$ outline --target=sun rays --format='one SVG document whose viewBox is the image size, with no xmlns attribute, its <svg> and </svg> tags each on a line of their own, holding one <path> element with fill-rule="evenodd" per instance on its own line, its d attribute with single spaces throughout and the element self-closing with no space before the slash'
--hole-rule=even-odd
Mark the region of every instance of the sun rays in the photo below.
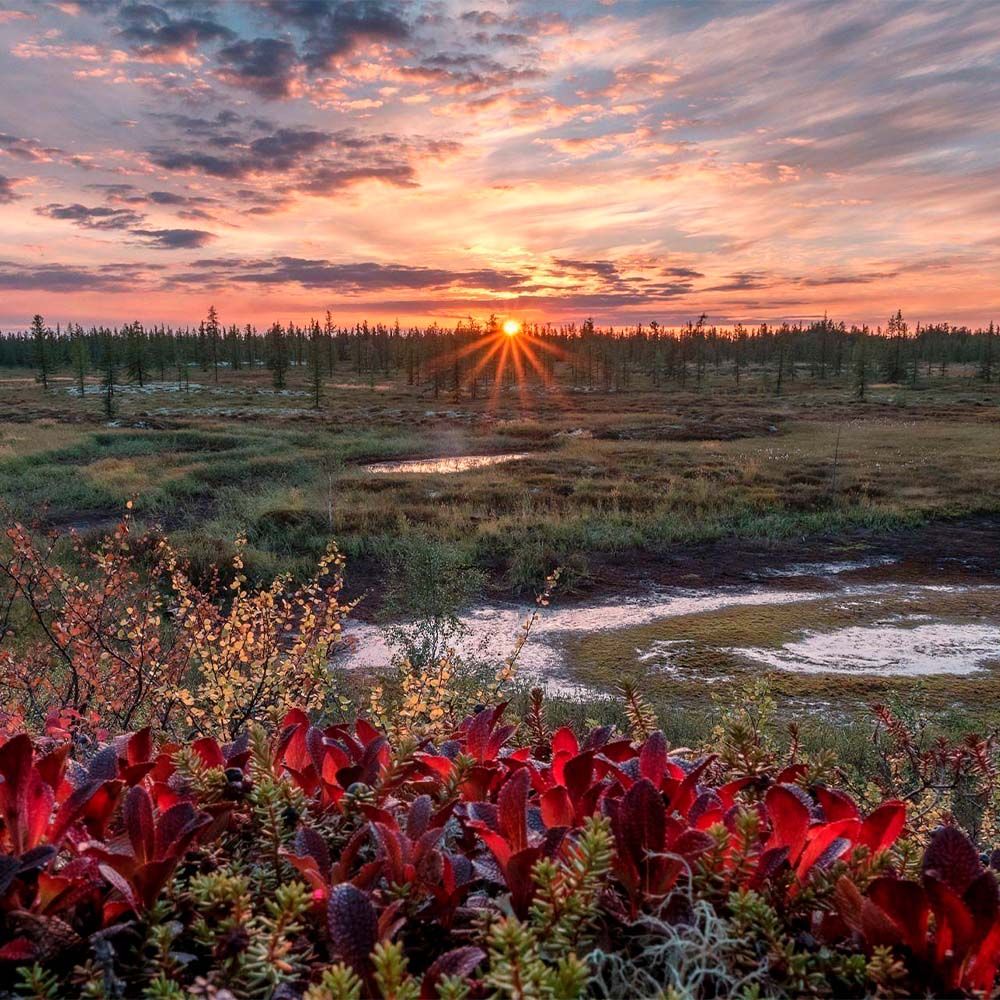
<svg viewBox="0 0 1000 1000">
<path fill-rule="evenodd" d="M 553 365 L 564 353 L 558 346 L 533 334 L 530 329 L 516 319 L 509 318 L 500 324 L 491 323 L 486 333 L 458 350 L 455 356 L 455 363 L 466 362 L 471 368 L 467 376 L 469 384 L 477 384 L 484 378 L 491 383 L 490 396 L 491 403 L 497 402 L 505 388 L 515 389 L 522 403 L 527 401 L 529 383 L 533 381 L 549 390 L 554 388 L 552 377 Z"/>
</svg>

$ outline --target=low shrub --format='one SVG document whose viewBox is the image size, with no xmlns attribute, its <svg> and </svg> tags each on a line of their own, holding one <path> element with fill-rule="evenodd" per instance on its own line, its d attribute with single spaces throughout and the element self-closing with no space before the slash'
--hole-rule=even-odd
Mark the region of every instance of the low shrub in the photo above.
<svg viewBox="0 0 1000 1000">
<path fill-rule="evenodd" d="M 713 754 L 672 753 L 658 729 L 639 741 L 609 729 L 547 732 L 540 697 L 519 726 L 507 721 L 503 703 L 472 713 L 443 738 L 390 740 L 365 719 L 322 727 L 294 708 L 271 731 L 256 725 L 230 741 L 156 742 L 148 726 L 81 754 L 72 729 L 53 723 L 40 736 L 13 735 L 0 746 L 0 957 L 25 996 L 398 998 L 627 996 L 658 987 L 669 996 L 969 995 L 993 991 L 1000 954 L 1000 895 L 996 875 L 962 831 L 943 825 L 919 845 L 909 834 L 905 803 L 891 798 L 863 811 L 847 792 L 810 779 L 806 762 L 761 762 L 751 774 Z"/>
<path fill-rule="evenodd" d="M 76 541 L 74 570 L 17 525 L 7 531 L 8 555 L 0 564 L 0 672 L 4 712 L 0 751 L 0 974 L 10 996 L 345 1000 L 616 997 L 985 996 L 998 992 L 1000 917 L 996 737 L 931 738 L 886 707 L 877 707 L 873 747 L 880 765 L 848 788 L 829 749 L 806 754 L 797 727 L 775 739 L 774 704 L 762 682 L 750 686 L 690 747 L 671 747 L 649 702 L 628 686 L 615 725 L 555 726 L 541 690 L 533 690 L 515 719 L 506 700 L 536 616 L 529 616 L 507 660 L 485 674 L 446 653 L 424 663 L 405 657 L 368 695 L 364 718 L 339 691 L 327 657 L 348 609 L 339 602 L 342 560 L 332 549 L 305 585 L 280 578 L 263 590 L 246 586 L 238 545 L 227 588 L 198 589 L 161 540 L 135 544 L 127 521 L 93 552 Z M 537 603 L 546 605 L 559 573 L 551 574 Z"/>
</svg>

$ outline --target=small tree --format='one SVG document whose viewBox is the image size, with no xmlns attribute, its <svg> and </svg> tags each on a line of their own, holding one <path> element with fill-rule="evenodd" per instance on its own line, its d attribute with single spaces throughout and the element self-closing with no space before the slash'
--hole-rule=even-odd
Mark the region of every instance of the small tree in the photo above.
<svg viewBox="0 0 1000 1000">
<path fill-rule="evenodd" d="M 104 338 L 101 362 L 103 403 L 105 416 L 109 421 L 113 419 L 115 414 L 115 387 L 117 382 L 118 368 L 116 337 L 108 331 Z"/>
<path fill-rule="evenodd" d="M 272 373 L 272 383 L 275 389 L 285 389 L 287 372 L 289 366 L 288 347 L 284 332 L 280 323 L 274 323 L 268 333 L 268 366 Z"/>
<path fill-rule="evenodd" d="M 71 330 L 70 357 L 77 389 L 81 398 L 85 396 L 85 380 L 90 364 L 88 347 L 81 327 L 77 325 Z"/>
<path fill-rule="evenodd" d="M 777 371 L 775 385 L 775 395 L 780 396 L 782 392 L 783 384 L 783 380 L 785 373 L 785 346 L 783 340 L 779 342 L 778 354 Z"/>
<path fill-rule="evenodd" d="M 212 364 L 214 381 L 218 384 L 218 376 L 221 330 L 216 309 L 213 304 L 209 309 L 205 328 Z"/>
<path fill-rule="evenodd" d="M 125 365 L 128 378 L 143 387 L 148 377 L 148 342 L 142 324 L 137 321 L 126 326 L 125 349 Z"/>
<path fill-rule="evenodd" d="M 909 328 L 902 315 L 901 310 L 897 310 L 897 313 L 890 317 L 887 330 L 889 342 L 885 360 L 885 377 L 887 382 L 901 383 L 905 376 L 903 357 L 903 344 L 908 335 Z"/>
<path fill-rule="evenodd" d="M 856 397 L 862 401 L 866 398 L 866 394 L 869 377 L 869 371 L 867 351 L 867 338 L 866 331 L 862 330 L 855 343 L 854 350 L 854 381 Z"/>
<path fill-rule="evenodd" d="M 989 383 L 992 381 L 993 373 L 993 352 L 994 324 L 991 322 L 983 337 L 983 343 L 979 376 L 984 382 Z"/>
<path fill-rule="evenodd" d="M 48 389 L 49 378 L 55 368 L 55 362 L 51 331 L 46 327 L 42 316 L 37 314 L 33 317 L 31 330 L 33 346 L 34 361 L 37 371 L 37 379 L 42 384 L 44 389 Z"/>
<path fill-rule="evenodd" d="M 323 334 L 318 322 L 313 321 L 310 331 L 309 348 L 309 381 L 311 394 L 313 398 L 313 407 L 318 410 L 321 406 L 323 386 Z"/>
</svg>

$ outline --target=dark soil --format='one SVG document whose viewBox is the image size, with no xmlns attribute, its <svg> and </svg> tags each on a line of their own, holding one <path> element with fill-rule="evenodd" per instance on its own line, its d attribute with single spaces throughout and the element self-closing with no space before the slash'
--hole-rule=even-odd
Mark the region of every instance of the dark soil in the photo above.
<svg viewBox="0 0 1000 1000">
<path fill-rule="evenodd" d="M 708 589 L 723 586 L 771 586 L 785 590 L 791 575 L 803 589 L 834 589 L 834 581 L 820 572 L 802 572 L 812 564 L 868 562 L 872 565 L 839 573 L 836 582 L 874 583 L 887 579 L 942 584 L 1000 583 L 1000 515 L 991 514 L 933 521 L 885 532 L 859 528 L 838 534 L 822 534 L 781 539 L 745 539 L 730 537 L 709 542 L 681 544 L 664 554 L 636 551 L 609 556 L 587 555 L 588 577 L 556 593 L 560 604 L 647 593 L 652 586 Z M 375 561 L 355 559 L 348 567 L 345 594 L 352 599 L 365 595 L 352 617 L 372 621 L 379 607 L 384 568 Z M 488 596 L 494 600 L 524 600 L 524 594 L 515 594 L 496 579 L 487 585 Z"/>
<path fill-rule="evenodd" d="M 883 579 L 890 560 L 893 579 L 911 578 L 936 583 L 981 582 L 1000 583 L 1000 514 L 929 521 L 913 526 L 883 532 L 862 528 L 836 534 L 827 533 L 783 539 L 743 539 L 734 537 L 677 546 L 668 553 L 656 554 L 639 552 L 602 558 L 591 555 L 592 580 L 578 589 L 588 598 L 611 593 L 633 593 L 648 589 L 649 585 L 706 588 L 727 585 L 787 585 L 787 576 L 793 574 L 805 584 L 828 585 L 821 571 L 815 574 L 803 573 L 795 568 L 818 564 L 868 561 L 874 565 L 841 573 L 837 579 L 861 582 Z"/>
</svg>

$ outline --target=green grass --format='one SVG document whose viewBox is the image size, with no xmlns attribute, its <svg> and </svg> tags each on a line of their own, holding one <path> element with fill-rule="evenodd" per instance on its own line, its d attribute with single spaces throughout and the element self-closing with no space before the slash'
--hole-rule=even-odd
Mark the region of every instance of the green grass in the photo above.
<svg viewBox="0 0 1000 1000">
<path fill-rule="evenodd" d="M 139 521 L 163 523 L 206 566 L 238 531 L 249 537 L 248 567 L 253 574 L 303 569 L 335 536 L 363 584 L 375 579 L 396 539 L 414 537 L 488 573 L 491 586 L 509 593 L 530 593 L 557 564 L 569 589 L 600 583 L 607 564 L 671 554 L 677 548 L 732 537 L 793 545 L 798 537 L 908 527 L 930 518 L 1000 510 L 1000 409 L 986 388 L 964 376 L 930 380 L 922 389 L 875 387 L 864 405 L 852 399 L 849 386 L 796 378 L 778 399 L 749 378 L 739 394 L 725 376 L 707 378 L 701 389 L 571 394 L 565 385 L 551 393 L 505 394 L 497 401 L 430 397 L 430 389 L 392 378 L 384 391 L 340 372 L 333 381 L 353 388 L 327 388 L 322 409 L 312 414 L 307 399 L 254 393 L 269 386 L 266 372 L 223 373 L 219 386 L 179 393 L 119 396 L 118 427 L 105 426 L 98 399 L 16 382 L 0 412 L 0 496 L 15 517 L 35 517 L 46 505 L 51 522 L 105 525 L 134 494 Z M 380 460 L 530 450 L 529 459 L 452 475 L 371 475 L 363 466 Z M 304 389 L 303 377 L 293 371 L 291 389 Z M 254 413 L 239 412 L 249 399 Z"/>
<path fill-rule="evenodd" d="M 810 673 L 767 669 L 737 651 L 750 648 L 778 648 L 809 633 L 832 633 L 849 626 L 863 626 L 893 618 L 923 616 L 957 624 L 979 624 L 1000 621 L 1000 588 L 974 588 L 954 591 L 925 590 L 872 597 L 817 594 L 814 599 L 780 604 L 750 604 L 675 616 L 640 626 L 585 633 L 567 643 L 565 653 L 572 678 L 599 691 L 615 692 L 624 679 L 636 684 L 654 704 L 670 711 L 702 709 L 713 697 L 727 697 L 751 678 L 766 672 L 785 718 L 793 719 L 804 710 L 830 705 L 839 717 L 865 715 L 870 704 L 898 697 L 917 699 L 938 714 L 954 713 L 973 722 L 994 724 L 1000 689 L 1000 651 L 995 666 L 964 676 L 936 675 L 913 678 L 845 673 Z M 670 643 L 670 671 L 653 669 L 643 655 L 660 643 Z"/>
</svg>

